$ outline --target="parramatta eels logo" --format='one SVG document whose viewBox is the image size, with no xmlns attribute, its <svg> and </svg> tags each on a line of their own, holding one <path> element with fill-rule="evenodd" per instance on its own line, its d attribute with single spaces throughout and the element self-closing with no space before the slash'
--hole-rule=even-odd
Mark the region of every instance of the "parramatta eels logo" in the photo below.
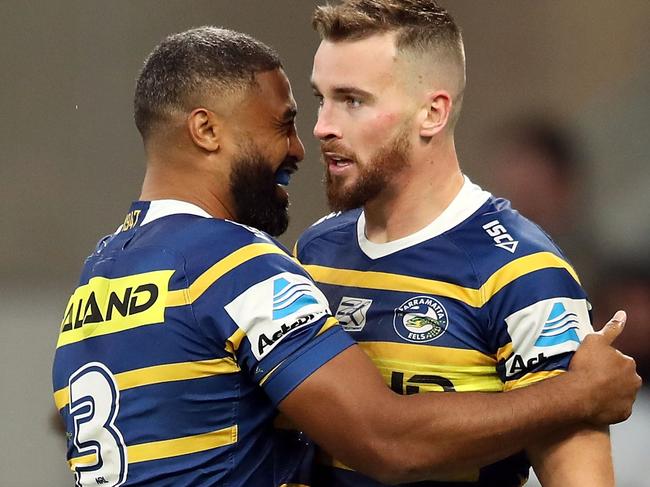
<svg viewBox="0 0 650 487">
<path fill-rule="evenodd" d="M 448 316 L 446 311 L 440 302 L 433 298 L 426 296 L 417 296 L 406 301 L 395 310 L 393 323 L 394 328 L 398 335 L 408 341 L 417 343 L 428 342 L 437 339 L 444 333 L 448 326 Z"/>
</svg>

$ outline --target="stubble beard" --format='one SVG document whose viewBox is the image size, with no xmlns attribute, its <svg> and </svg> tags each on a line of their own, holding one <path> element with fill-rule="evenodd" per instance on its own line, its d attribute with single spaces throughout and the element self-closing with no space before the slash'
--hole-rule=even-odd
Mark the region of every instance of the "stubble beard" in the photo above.
<svg viewBox="0 0 650 487">
<path fill-rule="evenodd" d="M 409 158 L 410 146 L 407 129 L 403 129 L 387 144 L 377 150 L 369 160 L 361 166 L 355 157 L 352 162 L 357 165 L 358 175 L 352 184 L 345 184 L 345 178 L 331 175 L 326 165 L 325 167 L 325 180 L 327 201 L 332 212 L 346 211 L 361 207 L 378 196 L 393 187 L 395 178 L 400 171 L 410 165 Z"/>
</svg>

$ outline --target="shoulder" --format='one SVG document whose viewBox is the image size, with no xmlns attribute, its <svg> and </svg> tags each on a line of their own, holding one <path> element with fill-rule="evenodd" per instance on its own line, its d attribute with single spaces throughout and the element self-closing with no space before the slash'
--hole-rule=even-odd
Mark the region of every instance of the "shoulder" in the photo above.
<svg viewBox="0 0 650 487">
<path fill-rule="evenodd" d="M 455 243 L 462 248 L 483 271 L 489 275 L 496 270 L 510 263 L 529 256 L 539 254 L 546 254 L 552 259 L 565 260 L 561 251 L 548 235 L 537 225 L 526 218 L 513 208 L 508 200 L 491 196 L 488 201 L 469 219 L 451 232 L 450 236 Z"/>
<path fill-rule="evenodd" d="M 274 247 L 284 252 L 275 240 L 267 234 L 257 229 L 228 220 L 209 218 L 190 217 L 188 221 L 180 223 L 170 234 L 170 238 L 183 253 L 189 256 L 194 253 L 206 251 L 217 257 L 225 256 L 239 249 L 251 246 L 263 246 Z"/>
<path fill-rule="evenodd" d="M 302 233 L 297 242 L 295 252 L 296 253 L 305 247 L 310 243 L 323 237 L 335 233 L 341 233 L 354 232 L 359 216 L 361 213 L 361 209 L 356 209 L 345 212 L 339 212 L 331 213 L 319 219 Z"/>
</svg>

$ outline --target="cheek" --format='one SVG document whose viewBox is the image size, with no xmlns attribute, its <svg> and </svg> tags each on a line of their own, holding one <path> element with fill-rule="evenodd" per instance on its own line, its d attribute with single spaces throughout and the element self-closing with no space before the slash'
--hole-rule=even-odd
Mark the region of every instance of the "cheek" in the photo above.
<svg viewBox="0 0 650 487">
<path fill-rule="evenodd" d="M 392 113 L 382 113 L 368 119 L 362 124 L 357 125 L 359 130 L 358 135 L 359 153 L 371 154 L 375 151 L 377 147 L 382 146 L 394 134 L 396 126 L 400 123 L 399 115 Z"/>
</svg>

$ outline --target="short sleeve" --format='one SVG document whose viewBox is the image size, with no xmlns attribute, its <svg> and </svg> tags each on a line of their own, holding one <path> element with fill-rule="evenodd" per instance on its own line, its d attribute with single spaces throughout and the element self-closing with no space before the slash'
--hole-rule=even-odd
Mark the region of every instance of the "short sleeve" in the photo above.
<svg viewBox="0 0 650 487">
<path fill-rule="evenodd" d="M 572 356 L 586 335 L 592 332 L 590 312 L 590 305 L 582 288 L 572 275 L 563 269 L 545 269 L 534 273 L 526 278 L 513 281 L 501 291 L 497 304 L 501 306 L 498 333 L 502 342 L 497 355 L 500 360 L 498 370 L 505 390 L 515 389 L 559 374 L 566 371 Z"/>
</svg>

